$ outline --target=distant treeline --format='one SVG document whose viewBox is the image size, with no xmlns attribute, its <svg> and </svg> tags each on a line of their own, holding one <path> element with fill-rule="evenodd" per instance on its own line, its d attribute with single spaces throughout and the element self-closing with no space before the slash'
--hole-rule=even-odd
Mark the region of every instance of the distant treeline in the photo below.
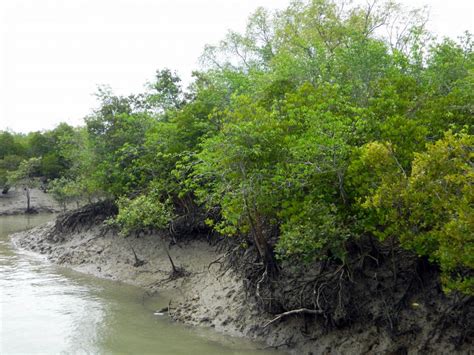
<svg viewBox="0 0 474 355">
<path fill-rule="evenodd" d="M 205 47 L 201 70 L 194 72 L 193 84 L 184 89 L 175 73 L 167 69 L 159 70 L 145 92 L 124 97 L 102 87 L 97 94 L 101 104 L 85 121 L 84 127 L 74 128 L 63 123 L 54 130 L 23 135 L 4 131 L 0 136 L 0 182 L 6 187 L 27 177 L 46 179 L 51 192 L 61 201 L 101 197 L 115 200 L 120 208 L 114 222 L 124 234 L 164 228 L 179 219 L 194 213 L 217 233 L 242 239 L 242 246 L 255 245 L 265 266 L 275 270 L 280 260 L 291 257 L 295 263 L 318 259 L 346 260 L 348 242 L 356 243 L 362 235 L 390 240 L 439 264 L 446 289 L 473 294 L 474 242 L 474 153 L 473 149 L 474 71 L 473 41 L 468 33 L 458 40 L 434 40 L 425 29 L 426 18 L 421 10 L 406 11 L 392 2 L 379 2 L 365 6 L 342 6 L 342 2 L 326 0 L 293 1 L 287 9 L 274 13 L 259 8 L 250 18 L 245 33 L 229 32 L 219 44 Z M 32 164 L 23 163 L 22 174 L 14 174 L 22 163 L 32 158 Z"/>
</svg>

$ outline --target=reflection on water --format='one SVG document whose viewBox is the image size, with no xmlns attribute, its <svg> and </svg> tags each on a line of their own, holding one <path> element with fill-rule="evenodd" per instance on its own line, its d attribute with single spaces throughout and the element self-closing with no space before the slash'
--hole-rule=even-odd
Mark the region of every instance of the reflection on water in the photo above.
<svg viewBox="0 0 474 355">
<path fill-rule="evenodd" d="M 12 249 L 8 234 L 17 231 L 27 229 L 51 219 L 51 216 L 37 215 L 33 216 L 8 216 L 0 217 L 0 354 L 32 353 L 63 354 L 116 354 L 269 354 L 269 352 L 257 351 L 254 344 L 238 339 L 218 335 L 210 331 L 193 329 L 170 323 L 166 318 L 153 315 L 153 311 L 165 305 L 166 300 L 150 295 L 138 288 L 95 278 L 52 265 L 38 256 Z"/>
</svg>

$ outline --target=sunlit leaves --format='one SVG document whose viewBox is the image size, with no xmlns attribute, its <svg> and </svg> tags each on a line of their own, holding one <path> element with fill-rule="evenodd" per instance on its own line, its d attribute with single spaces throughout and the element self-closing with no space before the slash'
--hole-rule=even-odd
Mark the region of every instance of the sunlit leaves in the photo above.
<svg viewBox="0 0 474 355">
<path fill-rule="evenodd" d="M 474 208 L 474 151 L 474 137 L 465 133 L 455 135 L 448 131 L 443 139 L 427 146 L 426 152 L 416 153 L 412 165 L 412 170 L 409 176 L 402 174 L 389 150 L 376 143 L 366 147 L 361 160 L 371 162 L 374 169 L 376 185 L 368 191 L 368 197 L 363 206 L 376 211 L 381 229 L 377 233 L 381 238 L 392 237 L 400 238 L 401 245 L 440 263 L 447 289 L 459 289 L 473 294 L 473 281 L 466 271 L 474 268 Z M 375 156 L 371 152 L 375 146 L 379 147 Z M 368 153 L 373 155 L 367 159 Z"/>
</svg>

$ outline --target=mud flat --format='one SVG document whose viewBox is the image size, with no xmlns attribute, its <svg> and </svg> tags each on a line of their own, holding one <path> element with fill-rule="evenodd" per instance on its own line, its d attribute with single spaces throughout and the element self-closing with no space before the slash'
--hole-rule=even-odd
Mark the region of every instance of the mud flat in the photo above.
<svg viewBox="0 0 474 355">
<path fill-rule="evenodd" d="M 437 272 L 423 261 L 412 259 L 404 254 L 397 254 L 397 258 L 406 258 L 397 271 L 397 281 L 393 281 L 392 260 L 383 261 L 382 256 L 378 256 L 380 261 L 362 260 L 361 270 L 352 270 L 348 277 L 341 269 L 319 264 L 309 265 L 306 270 L 294 271 L 290 265 L 285 265 L 280 275 L 273 282 L 259 274 L 253 283 L 251 274 L 258 263 L 252 254 L 245 252 L 231 261 L 231 249 L 220 242 L 211 242 L 204 237 L 184 238 L 171 245 L 165 234 L 143 235 L 139 237 L 123 238 L 96 221 L 91 225 L 77 225 L 71 230 L 59 233 L 54 221 L 11 237 L 16 247 L 45 255 L 50 261 L 73 269 L 77 271 L 142 287 L 149 292 L 158 292 L 169 298 L 169 310 L 160 310 L 175 320 L 191 325 L 210 327 L 220 332 L 266 342 L 270 347 L 296 354 L 403 354 L 408 353 L 465 354 L 472 353 L 473 305 L 472 298 L 458 295 L 445 296 L 440 289 Z M 315 306 L 326 311 L 310 313 L 307 300 L 315 300 Z M 167 253 L 167 248 L 179 272 L 174 274 Z M 333 279 L 338 281 L 332 286 Z"/>
<path fill-rule="evenodd" d="M 26 213 L 26 197 L 25 192 L 20 189 L 11 188 L 7 194 L 0 193 L 0 216 L 5 215 L 17 215 Z M 31 197 L 31 206 L 33 211 L 37 213 L 54 213 L 62 211 L 59 205 L 50 195 L 38 189 L 33 189 L 30 191 Z"/>
</svg>

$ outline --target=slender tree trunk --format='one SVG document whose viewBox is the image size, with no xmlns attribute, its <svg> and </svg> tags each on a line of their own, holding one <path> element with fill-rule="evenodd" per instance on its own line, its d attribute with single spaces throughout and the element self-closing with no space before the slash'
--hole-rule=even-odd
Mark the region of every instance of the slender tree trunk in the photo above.
<svg viewBox="0 0 474 355">
<path fill-rule="evenodd" d="M 276 275 L 278 272 L 278 265 L 276 262 L 273 251 L 268 243 L 267 239 L 264 234 L 261 219 L 257 213 L 254 222 L 254 241 L 255 241 L 260 254 L 262 258 L 264 264 L 267 271 L 270 275 Z"/>
<path fill-rule="evenodd" d="M 248 199 L 244 197 L 245 206 L 247 213 L 252 232 L 253 238 L 260 256 L 267 271 L 271 275 L 276 275 L 278 272 L 278 265 L 275 259 L 273 251 L 268 242 L 264 234 L 262 225 L 261 218 L 257 212 L 252 213 L 249 207 Z"/>
<path fill-rule="evenodd" d="M 30 207 L 30 190 L 27 186 L 27 188 L 25 188 L 26 192 L 27 202 L 27 212 L 30 212 L 31 208 Z"/>
<path fill-rule="evenodd" d="M 172 269 L 172 273 L 173 275 L 178 273 L 179 271 L 174 262 L 170 254 L 168 246 L 167 246 L 165 241 L 164 241 L 163 237 L 160 237 L 163 248 L 165 251 L 169 259 Z"/>
<path fill-rule="evenodd" d="M 262 220 L 254 201 L 252 201 L 252 206 L 250 206 L 247 192 L 245 188 L 243 191 L 244 206 L 247 214 L 253 237 L 255 243 L 266 270 L 271 275 L 275 275 L 279 272 L 278 265 L 275 259 L 273 251 L 266 238 L 263 231 Z M 247 180 L 246 170 L 242 163 L 240 165 L 240 169 L 244 180 Z"/>
</svg>

